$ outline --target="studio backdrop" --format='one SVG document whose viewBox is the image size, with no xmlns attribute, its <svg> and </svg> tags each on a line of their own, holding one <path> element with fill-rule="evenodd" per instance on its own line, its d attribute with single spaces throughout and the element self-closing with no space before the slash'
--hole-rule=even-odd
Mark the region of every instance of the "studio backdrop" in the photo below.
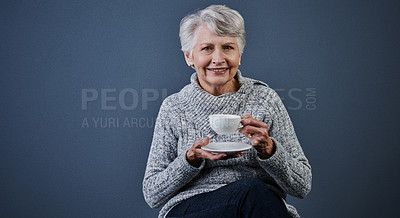
<svg viewBox="0 0 400 218">
<path fill-rule="evenodd" d="M 326 1 L 276 1 L 258 0 L 202 1 L 186 0 L 158 1 L 153 0 L 139 1 L 118 0 L 114 1 L 21 1 L 0 2 L 0 94 L 1 98 L 0 121 L 0 215 L 4 217 L 156 217 L 159 209 L 152 209 L 145 203 L 142 192 L 142 182 L 156 117 L 162 101 L 166 96 L 177 92 L 188 83 L 193 70 L 186 65 L 178 37 L 179 22 L 185 15 L 212 4 L 223 4 L 239 11 L 245 20 L 247 42 L 239 68 L 244 76 L 262 80 L 278 92 L 290 115 L 300 142 L 312 166 L 313 184 L 311 193 L 304 199 L 288 198 L 288 202 L 295 205 L 302 217 L 392 217 L 397 215 L 398 183 L 400 177 L 397 169 L 399 152 L 398 133 L 398 97 L 400 48 L 399 19 L 400 5 L 398 1 L 364 1 L 360 0 Z"/>
</svg>

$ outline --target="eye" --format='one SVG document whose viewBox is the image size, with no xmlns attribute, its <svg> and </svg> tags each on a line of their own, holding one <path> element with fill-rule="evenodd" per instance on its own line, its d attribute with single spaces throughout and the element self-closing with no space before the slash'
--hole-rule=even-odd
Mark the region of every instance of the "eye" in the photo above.
<svg viewBox="0 0 400 218">
<path fill-rule="evenodd" d="M 201 50 L 207 51 L 212 49 L 210 48 L 212 47 L 207 46 L 205 48 L 204 46 Z"/>
<path fill-rule="evenodd" d="M 232 46 L 225 46 L 222 48 L 229 50 L 234 49 Z"/>
</svg>

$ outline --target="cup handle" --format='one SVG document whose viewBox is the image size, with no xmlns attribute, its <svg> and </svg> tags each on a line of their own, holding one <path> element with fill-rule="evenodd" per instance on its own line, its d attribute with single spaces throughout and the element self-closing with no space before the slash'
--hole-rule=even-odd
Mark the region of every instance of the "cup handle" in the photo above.
<svg viewBox="0 0 400 218">
<path fill-rule="evenodd" d="M 239 131 L 243 126 L 242 124 L 240 122 L 244 120 L 242 117 L 240 120 L 238 128 L 236 129 Z M 240 126 L 242 126 L 242 127 L 239 127 Z"/>
</svg>

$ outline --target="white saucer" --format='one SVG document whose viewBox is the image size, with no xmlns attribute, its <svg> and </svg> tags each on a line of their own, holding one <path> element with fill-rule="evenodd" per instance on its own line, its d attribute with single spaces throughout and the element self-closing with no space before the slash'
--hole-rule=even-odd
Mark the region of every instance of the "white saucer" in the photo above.
<svg viewBox="0 0 400 218">
<path fill-rule="evenodd" d="M 207 145 L 201 148 L 207 151 L 221 153 L 232 153 L 244 151 L 249 149 L 252 147 L 251 145 L 239 142 L 212 142 L 214 143 L 210 143 Z"/>
</svg>

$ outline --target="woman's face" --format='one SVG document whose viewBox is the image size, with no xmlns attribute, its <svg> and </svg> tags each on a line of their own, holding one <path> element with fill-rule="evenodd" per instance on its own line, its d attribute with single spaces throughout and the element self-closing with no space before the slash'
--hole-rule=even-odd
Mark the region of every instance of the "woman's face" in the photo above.
<svg viewBox="0 0 400 218">
<path fill-rule="evenodd" d="M 221 94 L 234 91 L 235 87 L 237 87 L 238 83 L 234 78 L 240 64 L 241 56 L 237 43 L 236 37 L 224 36 L 220 36 L 210 31 L 207 27 L 203 25 L 196 32 L 196 36 L 197 40 L 193 49 L 191 59 L 189 54 L 185 52 L 185 58 L 188 65 L 194 65 L 196 70 L 201 87 L 211 94 Z"/>
</svg>

